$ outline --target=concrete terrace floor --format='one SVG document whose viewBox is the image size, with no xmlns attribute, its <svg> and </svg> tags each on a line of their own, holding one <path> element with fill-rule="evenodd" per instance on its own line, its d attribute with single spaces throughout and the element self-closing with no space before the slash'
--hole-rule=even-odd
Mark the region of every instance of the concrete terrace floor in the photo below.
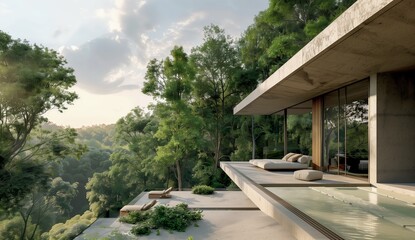
<svg viewBox="0 0 415 240">
<path fill-rule="evenodd" d="M 366 179 L 353 178 L 340 175 L 324 174 L 322 180 L 312 181 L 303 181 L 295 179 L 293 175 L 294 170 L 288 171 L 270 171 L 259 168 L 247 162 L 221 162 L 221 167 L 224 171 L 232 180 L 257 207 L 263 212 L 274 219 L 288 230 L 297 239 L 342 239 L 340 236 L 321 224 L 289 204 L 285 201 L 267 189 L 267 187 L 288 187 L 292 188 L 299 187 L 319 186 L 330 187 L 368 187 L 370 185 Z"/>
<path fill-rule="evenodd" d="M 221 162 L 222 167 L 241 174 L 246 178 L 251 180 L 257 184 L 264 186 L 279 186 L 283 187 L 288 186 L 292 187 L 313 186 L 370 186 L 368 180 L 363 178 L 350 177 L 342 175 L 327 174 L 325 172 L 322 180 L 314 181 L 304 181 L 298 180 L 293 177 L 293 172 L 296 170 L 284 171 L 281 170 L 277 171 L 271 171 L 262 169 L 253 165 L 248 162 Z"/>
<path fill-rule="evenodd" d="M 156 239 L 184 240 L 191 236 L 194 240 L 203 239 L 247 239 L 245 240 L 258 239 L 264 240 L 271 239 L 295 239 L 290 232 L 276 221 L 263 213 L 240 191 L 216 191 L 215 194 L 206 196 L 193 194 L 188 191 L 173 191 L 171 199 L 158 199 L 158 204 L 163 204 L 172 206 L 183 202 L 188 204 L 190 208 L 194 208 L 203 210 L 203 219 L 197 222 L 198 227 L 194 226 L 190 226 L 185 232 L 170 232 L 160 229 L 160 235 L 156 235 L 156 230 L 150 236 L 140 236 L 139 239 L 151 240 Z M 119 222 L 117 218 L 100 218 L 80 235 L 75 239 L 101 239 L 111 237 L 111 234 L 115 232 L 124 234 L 122 239 L 137 239 L 138 237 L 132 236 L 129 232 L 133 225 Z M 149 201 L 147 192 L 140 195 L 130 203 L 140 205 Z"/>
</svg>

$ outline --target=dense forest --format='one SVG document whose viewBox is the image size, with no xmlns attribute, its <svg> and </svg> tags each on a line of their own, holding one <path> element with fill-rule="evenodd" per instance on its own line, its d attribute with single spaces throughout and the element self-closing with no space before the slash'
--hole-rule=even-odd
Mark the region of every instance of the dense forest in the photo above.
<svg viewBox="0 0 415 240">
<path fill-rule="evenodd" d="M 154 98 L 154 104 L 147 110 L 136 108 L 112 125 L 102 125 L 75 129 L 60 127 L 48 122 L 44 114 L 53 109 L 64 111 L 78 96 L 69 89 L 76 83 L 75 70 L 67 67 L 66 60 L 54 50 L 17 39 L 0 30 L 0 239 L 72 239 L 99 216 L 109 215 L 126 204 L 144 190 L 165 188 L 171 186 L 180 190 L 202 183 L 217 188 L 226 188 L 232 183 L 219 168 L 220 161 L 242 161 L 254 158 L 282 156 L 282 135 L 283 120 L 280 115 L 250 117 L 233 115 L 233 107 L 238 103 L 355 1 L 353 0 L 270 0 L 269 7 L 257 15 L 253 22 L 239 39 L 232 39 L 220 26 L 210 25 L 205 27 L 203 42 L 186 53 L 182 46 L 175 46 L 164 59 L 153 59 L 148 63 L 142 92 Z M 290 149 L 311 154 L 311 122 L 305 116 L 290 116 L 288 125 Z"/>
</svg>

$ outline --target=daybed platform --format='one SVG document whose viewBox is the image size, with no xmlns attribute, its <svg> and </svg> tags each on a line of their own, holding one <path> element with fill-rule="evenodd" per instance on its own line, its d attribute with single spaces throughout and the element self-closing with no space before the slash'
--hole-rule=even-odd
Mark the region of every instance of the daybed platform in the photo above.
<svg viewBox="0 0 415 240">
<path fill-rule="evenodd" d="M 293 153 L 289 153 L 281 159 L 251 159 L 249 162 L 254 165 L 260 168 L 267 170 L 295 170 L 308 169 L 312 160 L 311 156 Z"/>
</svg>

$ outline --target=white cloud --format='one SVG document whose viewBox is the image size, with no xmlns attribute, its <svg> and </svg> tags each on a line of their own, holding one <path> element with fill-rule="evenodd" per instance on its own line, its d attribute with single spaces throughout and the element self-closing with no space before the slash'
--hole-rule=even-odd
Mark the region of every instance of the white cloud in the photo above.
<svg viewBox="0 0 415 240">
<path fill-rule="evenodd" d="M 107 94 L 119 92 L 124 90 L 138 87 L 138 84 L 125 84 L 128 75 L 121 74 L 129 71 L 124 69 L 130 67 L 130 58 L 131 52 L 128 41 L 115 36 L 116 37 L 105 37 L 97 38 L 78 47 L 63 48 L 62 53 L 68 61 L 68 65 L 75 69 L 75 75 L 77 78 L 78 86 L 92 93 L 101 94 Z"/>
<path fill-rule="evenodd" d="M 58 1 L 54 0 L 29 1 L 22 4 L 14 0 L 0 1 L 0 29 L 9 33 L 15 38 L 21 38 L 56 49 L 67 58 L 69 66 L 74 68 L 78 83 L 75 89 L 82 98 L 62 114 L 52 114 L 51 120 L 64 125 L 78 126 L 103 123 L 113 123 L 137 105 L 144 107 L 152 100 L 139 91 L 143 84 L 148 61 L 153 58 L 161 59 L 167 57 L 174 45 L 182 45 L 187 52 L 202 42 L 203 27 L 212 23 L 224 28 L 227 34 L 237 37 L 253 22 L 253 17 L 268 6 L 268 0 L 211 0 L 207 1 L 185 0 L 87 0 Z"/>
</svg>

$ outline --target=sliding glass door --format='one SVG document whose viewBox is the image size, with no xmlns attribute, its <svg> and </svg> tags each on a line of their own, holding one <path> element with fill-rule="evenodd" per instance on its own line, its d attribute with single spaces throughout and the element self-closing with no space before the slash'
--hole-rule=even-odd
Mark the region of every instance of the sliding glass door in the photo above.
<svg viewBox="0 0 415 240">
<path fill-rule="evenodd" d="M 368 97 L 369 81 L 365 80 L 337 90 L 324 95 L 324 123 L 323 146 L 323 166 L 328 172 L 367 176 L 368 168 L 368 127 L 367 123 L 368 109 Z"/>
</svg>

